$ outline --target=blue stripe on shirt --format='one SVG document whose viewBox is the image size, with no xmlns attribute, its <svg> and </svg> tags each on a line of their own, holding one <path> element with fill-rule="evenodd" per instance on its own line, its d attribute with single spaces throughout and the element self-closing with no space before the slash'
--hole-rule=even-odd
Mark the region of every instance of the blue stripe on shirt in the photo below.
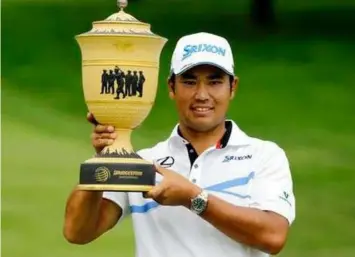
<svg viewBox="0 0 355 257">
<path fill-rule="evenodd" d="M 130 207 L 131 213 L 145 213 L 154 208 L 158 207 L 160 205 L 157 202 L 153 201 L 149 202 L 148 202 L 143 205 L 139 206 L 140 205 L 131 205 Z"/>
<path fill-rule="evenodd" d="M 255 173 L 251 172 L 248 176 L 234 179 L 230 180 L 220 183 L 204 188 L 205 190 L 212 191 L 220 193 L 229 194 L 243 199 L 248 198 L 250 198 L 250 195 L 243 195 L 232 192 L 226 191 L 228 189 L 233 187 L 247 185 L 254 177 Z M 158 203 L 154 201 L 150 201 L 142 205 L 131 205 L 130 207 L 131 213 L 146 213 L 152 209 L 159 207 Z"/>
</svg>

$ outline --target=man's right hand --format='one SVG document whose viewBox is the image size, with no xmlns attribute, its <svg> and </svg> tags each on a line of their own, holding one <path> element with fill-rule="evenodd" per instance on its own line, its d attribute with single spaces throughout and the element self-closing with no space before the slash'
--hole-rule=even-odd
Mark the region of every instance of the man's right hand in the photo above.
<svg viewBox="0 0 355 257">
<path fill-rule="evenodd" d="M 92 144 L 95 149 L 96 153 L 100 153 L 104 148 L 105 147 L 110 145 L 113 143 L 117 136 L 114 130 L 114 127 L 109 125 L 107 126 L 99 124 L 96 120 L 92 113 L 89 112 L 87 115 L 87 119 L 90 123 L 94 125 L 94 129 L 92 134 L 91 135 Z"/>
</svg>

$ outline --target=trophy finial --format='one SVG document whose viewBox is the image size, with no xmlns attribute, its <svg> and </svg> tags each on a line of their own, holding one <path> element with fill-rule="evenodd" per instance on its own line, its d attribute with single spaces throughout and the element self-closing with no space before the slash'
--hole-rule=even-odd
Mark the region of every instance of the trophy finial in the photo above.
<svg viewBox="0 0 355 257">
<path fill-rule="evenodd" d="M 117 4 L 121 11 L 123 11 L 123 9 L 127 7 L 128 3 L 128 0 L 117 0 Z"/>
</svg>

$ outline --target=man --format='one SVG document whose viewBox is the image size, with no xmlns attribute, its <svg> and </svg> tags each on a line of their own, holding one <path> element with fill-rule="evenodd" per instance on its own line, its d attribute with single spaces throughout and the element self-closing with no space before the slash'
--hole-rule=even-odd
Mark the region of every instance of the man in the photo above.
<svg viewBox="0 0 355 257">
<path fill-rule="evenodd" d="M 131 91 L 133 96 L 136 96 L 138 83 L 138 78 L 137 71 L 133 71 L 133 74 L 131 78 L 131 90 L 133 91 Z"/>
<path fill-rule="evenodd" d="M 139 71 L 139 77 L 137 85 L 137 90 L 139 94 L 139 97 L 142 97 L 143 95 L 143 86 L 145 81 L 145 77 L 143 73 L 143 71 Z"/>
<path fill-rule="evenodd" d="M 100 94 L 107 94 L 108 92 L 108 76 L 107 71 L 108 70 L 104 69 L 102 74 L 101 77 L 101 90 Z"/>
<path fill-rule="evenodd" d="M 90 242 L 112 228 L 130 213 L 133 219 L 136 241 L 136 256 L 143 257 L 206 257 L 210 256 L 237 257 L 263 257 L 280 252 L 286 241 L 289 228 L 295 217 L 295 201 L 291 175 L 287 158 L 283 150 L 274 143 L 247 136 L 233 121 L 225 118 L 229 103 L 233 99 L 239 81 L 234 75 L 233 55 L 229 44 L 224 38 L 206 33 L 198 33 L 183 37 L 178 41 L 172 58 L 171 71 L 168 82 L 170 96 L 176 103 L 179 118 L 179 122 L 167 139 L 150 148 L 137 151 L 140 156 L 157 164 L 157 185 L 146 194 L 138 193 L 104 192 L 85 192 L 74 190 L 68 200 L 64 230 L 65 237 L 72 243 L 83 244 Z M 113 127 L 96 124 L 94 118 L 90 113 L 87 118 L 96 125 L 92 139 L 95 148 L 98 153 L 117 136 Z"/>
<path fill-rule="evenodd" d="M 132 75 L 131 70 L 128 70 L 128 72 L 126 76 L 125 77 L 125 92 L 126 96 L 131 96 L 132 94 Z"/>
<path fill-rule="evenodd" d="M 109 71 L 108 80 L 108 93 L 114 94 L 115 89 L 114 85 L 115 79 L 115 73 L 114 75 L 113 70 L 111 70 Z"/>
<path fill-rule="evenodd" d="M 115 78 L 117 83 L 116 96 L 114 99 L 120 99 L 119 95 L 122 94 L 123 98 L 127 97 L 126 96 L 124 89 L 124 79 L 125 75 L 123 71 L 118 68 L 120 67 L 116 66 L 114 72 L 115 70 Z"/>
</svg>

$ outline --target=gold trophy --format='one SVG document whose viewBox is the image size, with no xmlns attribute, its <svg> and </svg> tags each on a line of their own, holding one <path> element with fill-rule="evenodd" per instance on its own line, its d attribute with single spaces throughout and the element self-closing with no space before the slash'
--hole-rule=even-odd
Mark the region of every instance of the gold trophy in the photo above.
<svg viewBox="0 0 355 257">
<path fill-rule="evenodd" d="M 93 22 L 91 30 L 83 34 L 77 35 L 76 39 L 80 47 L 82 60 L 82 79 L 85 102 L 89 110 L 100 124 L 114 125 L 118 137 L 111 146 L 104 148 L 102 152 L 83 162 L 80 167 L 79 189 L 86 190 L 136 192 L 148 191 L 155 185 L 155 170 L 153 164 L 143 159 L 134 152 L 131 143 L 131 132 L 141 124 L 148 115 L 154 103 L 158 84 L 158 80 L 160 56 L 167 39 L 154 34 L 150 29 L 151 25 L 138 20 L 124 11 L 127 6 L 127 0 L 117 0 L 119 11 L 102 21 Z"/>
</svg>

